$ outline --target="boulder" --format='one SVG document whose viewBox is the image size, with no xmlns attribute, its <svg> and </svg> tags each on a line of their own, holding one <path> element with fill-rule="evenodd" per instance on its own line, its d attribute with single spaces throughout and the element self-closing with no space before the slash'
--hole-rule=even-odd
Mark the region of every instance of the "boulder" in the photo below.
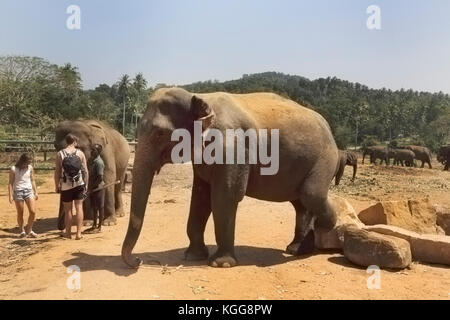
<svg viewBox="0 0 450 320">
<path fill-rule="evenodd" d="M 409 242 L 411 248 L 412 258 L 419 261 L 424 262 L 441 264 L 450 265 L 450 237 L 443 235 L 424 235 L 420 234 L 394 226 L 382 225 L 376 225 L 372 226 L 367 226 L 363 228 L 370 231 L 403 239 Z"/>
<path fill-rule="evenodd" d="M 438 230 L 436 228 L 436 212 L 427 197 L 423 199 L 415 200 L 387 201 L 381 201 L 374 205 L 360 212 L 358 216 L 361 221 L 366 225 L 373 225 L 382 224 L 396 226 L 412 231 L 425 234 L 438 234 Z"/>
<path fill-rule="evenodd" d="M 347 228 L 352 227 L 362 228 L 364 225 L 358 218 L 357 214 L 352 206 L 347 200 L 343 198 L 338 196 L 330 195 L 329 199 L 336 212 L 337 216 L 337 221 L 336 225 L 330 232 L 325 232 L 315 231 L 315 247 L 319 249 L 342 249 L 344 245 L 344 233 Z"/>
<path fill-rule="evenodd" d="M 434 208 L 436 212 L 437 220 L 437 225 L 442 228 L 443 232 L 444 230 L 445 235 L 450 235 L 450 208 L 445 206 L 439 205 L 434 205 Z"/>
<path fill-rule="evenodd" d="M 356 264 L 362 266 L 367 267 L 371 265 L 375 265 L 382 268 L 402 269 L 408 267 L 411 263 L 411 250 L 408 241 L 402 239 L 365 230 L 356 228 L 348 228 L 344 234 L 344 255 L 347 259 Z"/>
</svg>

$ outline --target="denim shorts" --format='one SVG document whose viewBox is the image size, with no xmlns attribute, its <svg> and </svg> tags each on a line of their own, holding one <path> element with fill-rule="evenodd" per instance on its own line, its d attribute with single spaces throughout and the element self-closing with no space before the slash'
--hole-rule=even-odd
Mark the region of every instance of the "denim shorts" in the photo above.
<svg viewBox="0 0 450 320">
<path fill-rule="evenodd" d="M 14 190 L 13 196 L 13 200 L 18 201 L 24 201 L 28 199 L 29 198 L 34 196 L 33 191 L 32 189 L 22 189 L 20 190 Z"/>
</svg>

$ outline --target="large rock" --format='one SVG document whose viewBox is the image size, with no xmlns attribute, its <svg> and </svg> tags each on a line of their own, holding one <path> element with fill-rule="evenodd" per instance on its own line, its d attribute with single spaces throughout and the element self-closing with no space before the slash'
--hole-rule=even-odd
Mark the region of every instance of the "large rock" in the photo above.
<svg viewBox="0 0 450 320">
<path fill-rule="evenodd" d="M 347 228 L 352 227 L 362 228 L 364 225 L 359 219 L 354 209 L 350 203 L 345 199 L 341 197 L 333 195 L 330 195 L 329 199 L 336 212 L 337 216 L 337 222 L 335 227 L 331 231 L 327 232 L 323 232 L 315 231 L 315 247 L 319 249 L 342 249 L 344 245 L 344 233 Z"/>
<path fill-rule="evenodd" d="M 349 228 L 345 231 L 344 238 L 344 254 L 347 259 L 356 264 L 366 267 L 371 265 L 375 265 L 381 268 L 385 268 L 402 269 L 408 267 L 411 263 L 411 250 L 408 242 L 402 239 L 365 230 L 356 228 Z"/>
<path fill-rule="evenodd" d="M 393 236 L 403 239 L 409 242 L 413 259 L 423 262 L 443 264 L 450 265 L 450 237 L 443 235 L 423 235 L 407 230 L 398 227 L 385 225 L 375 225 L 373 226 L 366 226 L 364 229 L 386 235 Z"/>
<path fill-rule="evenodd" d="M 437 225 L 441 227 L 445 233 L 446 235 L 450 235 L 450 208 L 440 205 L 434 205 L 434 208 L 436 212 L 437 218 Z"/>
<path fill-rule="evenodd" d="M 366 225 L 373 225 L 382 224 L 396 226 L 412 231 L 425 234 L 438 234 L 436 226 L 436 211 L 430 203 L 428 198 L 416 200 L 386 201 L 382 201 L 360 212 L 358 216 L 361 221 Z"/>
</svg>

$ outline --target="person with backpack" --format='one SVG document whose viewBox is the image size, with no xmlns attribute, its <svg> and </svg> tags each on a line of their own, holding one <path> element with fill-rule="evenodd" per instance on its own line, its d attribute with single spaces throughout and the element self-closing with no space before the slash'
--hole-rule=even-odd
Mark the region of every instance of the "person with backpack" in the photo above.
<svg viewBox="0 0 450 320">
<path fill-rule="evenodd" d="M 65 224 L 66 226 L 64 238 L 71 239 L 71 232 L 73 213 L 73 206 L 75 207 L 77 231 L 75 240 L 79 240 L 82 238 L 81 231 L 83 220 L 83 201 L 85 198 L 89 180 L 87 167 L 86 158 L 83 152 L 77 148 L 77 143 L 78 139 L 75 135 L 68 133 L 65 138 L 66 147 L 58 153 L 56 157 L 54 178 L 55 182 L 55 191 L 61 194 L 65 216 Z"/>
<path fill-rule="evenodd" d="M 24 153 L 20 157 L 16 164 L 12 166 L 10 171 L 8 188 L 9 194 L 9 199 L 10 203 L 15 203 L 17 212 L 17 220 L 20 232 L 19 238 L 29 237 L 36 238 L 37 234 L 32 229 L 35 218 L 35 202 L 38 198 L 37 190 L 34 178 L 34 170 L 31 165 L 32 159 L 28 154 Z M 24 203 L 26 204 L 29 212 L 28 224 L 25 228 L 23 215 L 24 211 Z"/>
</svg>

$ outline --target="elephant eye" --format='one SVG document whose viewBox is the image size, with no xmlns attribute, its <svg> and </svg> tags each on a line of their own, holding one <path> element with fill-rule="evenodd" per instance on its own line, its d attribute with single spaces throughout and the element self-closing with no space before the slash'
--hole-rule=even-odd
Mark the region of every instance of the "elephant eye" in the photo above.
<svg viewBox="0 0 450 320">
<path fill-rule="evenodd" d="M 158 139 L 162 138 L 165 134 L 165 131 L 162 129 L 156 129 L 153 134 L 154 137 Z"/>
</svg>

